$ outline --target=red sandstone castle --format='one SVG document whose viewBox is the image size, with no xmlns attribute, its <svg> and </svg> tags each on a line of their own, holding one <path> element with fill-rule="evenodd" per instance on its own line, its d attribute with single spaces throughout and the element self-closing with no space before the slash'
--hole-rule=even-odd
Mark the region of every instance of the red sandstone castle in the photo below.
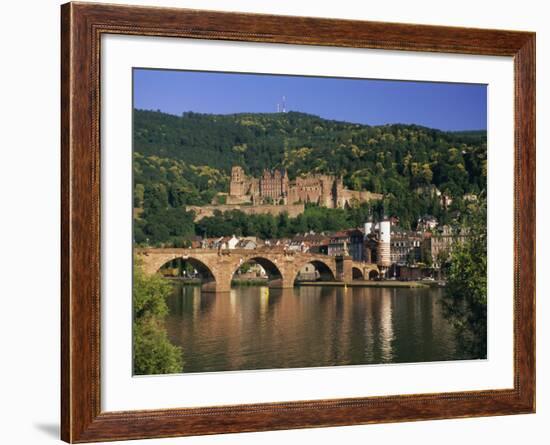
<svg viewBox="0 0 550 445">
<path fill-rule="evenodd" d="M 286 170 L 264 170 L 260 178 L 248 177 L 240 166 L 232 166 L 229 194 L 227 198 L 227 204 L 251 204 L 255 205 L 266 204 L 284 205 L 302 203 L 313 203 L 330 208 L 343 208 L 351 205 L 354 201 L 358 203 L 381 199 L 382 195 L 365 191 L 355 191 L 347 189 L 343 185 L 342 178 L 330 175 L 310 175 L 290 180 Z"/>
</svg>

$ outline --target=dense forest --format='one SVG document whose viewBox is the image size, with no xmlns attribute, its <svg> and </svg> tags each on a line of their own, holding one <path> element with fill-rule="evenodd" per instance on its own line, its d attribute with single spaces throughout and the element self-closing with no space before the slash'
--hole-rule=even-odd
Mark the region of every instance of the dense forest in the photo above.
<svg viewBox="0 0 550 445">
<path fill-rule="evenodd" d="M 369 213 L 385 212 L 399 217 L 404 228 L 413 228 L 419 216 L 430 213 L 444 222 L 460 213 L 465 208 L 464 195 L 478 194 L 485 189 L 487 169 L 486 131 L 446 132 L 414 125 L 395 125 L 371 126 L 327 120 L 311 115 L 294 112 L 284 113 L 219 115 L 188 113 L 178 116 L 152 111 L 134 110 L 134 182 L 135 242 L 156 244 L 163 243 L 185 244 L 192 235 L 242 234 L 263 236 L 287 236 L 307 230 L 332 230 L 359 225 Z M 185 205 L 208 205 L 217 193 L 228 191 L 230 170 L 233 165 L 241 165 L 248 175 L 259 176 L 264 168 L 287 168 L 290 178 L 311 173 L 342 175 L 346 187 L 356 190 L 368 190 L 385 195 L 382 202 L 345 210 L 308 207 L 303 215 L 293 219 L 263 215 L 244 217 L 241 212 L 218 214 L 194 224 L 192 212 L 185 212 Z M 435 188 L 453 200 L 451 207 L 443 208 L 439 198 L 434 193 Z"/>
</svg>

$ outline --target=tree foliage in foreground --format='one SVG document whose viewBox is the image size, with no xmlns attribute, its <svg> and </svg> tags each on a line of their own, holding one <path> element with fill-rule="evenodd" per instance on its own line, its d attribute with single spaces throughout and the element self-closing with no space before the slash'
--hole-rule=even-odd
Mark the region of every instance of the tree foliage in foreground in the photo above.
<svg viewBox="0 0 550 445">
<path fill-rule="evenodd" d="M 486 199 L 476 204 L 471 204 L 465 223 L 469 234 L 465 241 L 453 247 L 447 267 L 447 285 L 443 302 L 444 314 L 453 324 L 458 340 L 458 345 L 462 353 L 469 358 L 477 358 L 482 359 L 487 357 L 487 243 L 486 220 Z"/>
<path fill-rule="evenodd" d="M 139 375 L 164 374 L 182 372 L 183 363 L 181 348 L 174 345 L 169 341 L 164 324 L 165 317 L 168 313 L 168 307 L 165 300 L 172 292 L 171 284 L 158 275 L 148 276 L 143 273 L 140 263 L 136 261 L 134 267 L 133 308 L 133 358 L 134 374 Z"/>
</svg>

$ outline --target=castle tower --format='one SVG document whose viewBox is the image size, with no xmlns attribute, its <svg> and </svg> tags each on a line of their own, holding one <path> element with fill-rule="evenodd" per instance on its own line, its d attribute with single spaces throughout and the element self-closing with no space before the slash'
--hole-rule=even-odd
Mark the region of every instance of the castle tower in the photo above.
<svg viewBox="0 0 550 445">
<path fill-rule="evenodd" d="M 281 170 L 277 169 L 278 170 L 275 170 L 272 176 L 272 182 L 273 186 L 272 191 L 272 196 L 274 203 L 274 204 L 278 204 L 282 196 L 282 175 Z"/>
<path fill-rule="evenodd" d="M 317 197 L 316 201 L 321 205 L 328 208 L 334 208 L 334 199 L 333 201 L 334 193 L 334 185 L 330 176 L 322 175 L 315 175 L 315 179 L 317 191 Z"/>
<path fill-rule="evenodd" d="M 238 166 L 233 166 L 231 172 L 231 176 L 229 194 L 232 196 L 240 196 L 244 195 L 246 191 L 245 186 L 246 176 L 242 167 Z"/>
<path fill-rule="evenodd" d="M 334 203 L 335 203 L 334 207 L 339 208 L 344 208 L 345 206 L 345 200 L 343 192 L 344 188 L 343 183 L 343 179 L 341 176 L 335 179 Z"/>
<path fill-rule="evenodd" d="M 281 183 L 281 191 L 282 197 L 284 201 L 284 204 L 288 204 L 289 190 L 289 180 L 288 173 L 286 169 L 284 169 L 282 178 Z"/>
</svg>

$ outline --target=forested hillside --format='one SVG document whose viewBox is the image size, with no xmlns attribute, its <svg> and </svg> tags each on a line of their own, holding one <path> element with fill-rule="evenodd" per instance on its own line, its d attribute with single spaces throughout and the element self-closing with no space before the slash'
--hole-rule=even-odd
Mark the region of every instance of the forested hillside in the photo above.
<svg viewBox="0 0 550 445">
<path fill-rule="evenodd" d="M 316 116 L 293 112 L 285 113 L 217 115 L 191 113 L 175 116 L 153 111 L 134 110 L 134 207 L 144 209 L 136 228 L 147 234 L 147 224 L 159 214 L 182 208 L 186 204 L 201 205 L 209 203 L 217 192 L 227 192 L 230 170 L 233 165 L 241 165 L 249 175 L 259 176 L 264 168 L 286 168 L 291 179 L 301 174 L 324 173 L 343 176 L 345 185 L 353 190 L 367 190 L 384 194 L 384 210 L 400 217 L 404 226 L 412 226 L 421 214 L 431 213 L 445 220 L 449 212 L 461 210 L 463 195 L 483 191 L 486 183 L 486 131 L 446 132 L 413 125 L 370 126 L 326 120 Z M 454 209 L 441 209 L 439 202 L 429 191 L 432 185 L 453 199 Z M 162 235 L 149 233 L 148 239 L 160 240 L 164 237 L 173 238 L 173 230 L 167 229 Z M 195 231 L 200 234 L 199 228 L 188 223 L 185 238 Z"/>
</svg>

